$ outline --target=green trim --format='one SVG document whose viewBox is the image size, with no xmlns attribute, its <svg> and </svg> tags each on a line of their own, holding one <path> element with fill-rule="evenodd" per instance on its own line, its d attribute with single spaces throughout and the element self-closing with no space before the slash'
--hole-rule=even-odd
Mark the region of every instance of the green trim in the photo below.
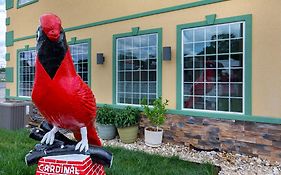
<svg viewBox="0 0 281 175">
<path fill-rule="evenodd" d="M 13 75 L 14 71 L 14 68 L 12 67 L 6 67 L 5 72 L 6 83 L 7 82 L 14 82 L 14 73 Z"/>
<path fill-rule="evenodd" d="M 10 53 L 6 53 L 5 58 L 6 61 L 10 61 Z"/>
<path fill-rule="evenodd" d="M 14 6 L 14 0 L 6 0 L 6 10 L 12 9 Z"/>
<path fill-rule="evenodd" d="M 208 25 L 214 24 L 216 19 L 216 14 L 211 14 L 213 15 L 208 15 L 205 17 Z"/>
<path fill-rule="evenodd" d="M 197 116 L 220 118 L 221 115 L 223 118 L 227 118 L 234 119 L 241 117 L 251 116 L 252 112 L 252 17 L 251 13 L 246 15 L 238 16 L 226 18 L 219 19 L 215 19 L 213 24 L 218 24 L 229 23 L 234 22 L 245 21 L 245 61 L 244 70 L 245 74 L 244 79 L 245 94 L 244 99 L 244 111 L 245 115 L 239 114 L 230 114 L 226 112 L 222 113 L 223 112 L 202 112 L 190 110 L 182 110 L 182 81 L 181 83 L 182 77 L 182 60 L 181 55 L 182 49 L 181 51 L 182 32 L 180 32 L 184 29 L 197 27 L 208 26 L 208 21 L 204 21 L 186 24 L 178 25 L 177 28 L 177 110 L 186 115 Z M 250 120 L 249 118 L 244 120 Z"/>
<path fill-rule="evenodd" d="M 133 36 L 138 35 L 139 29 L 139 27 L 133 27 L 132 30 L 132 35 L 135 35 Z"/>
<path fill-rule="evenodd" d="M 6 47 L 13 46 L 14 42 L 14 31 L 8 31 L 10 32 L 6 32 Z"/>
<path fill-rule="evenodd" d="M 158 34 L 158 57 L 157 74 L 157 78 L 158 84 L 157 89 L 157 96 L 162 96 L 162 28 L 155 28 L 157 29 L 140 30 L 138 31 L 138 35 L 142 35 L 156 33 Z M 113 37 L 113 47 L 112 54 L 113 52 L 112 63 L 112 103 L 114 104 L 118 103 L 116 101 L 116 40 L 119 38 L 127 37 L 131 36 L 135 36 L 133 31 L 131 32 L 118 34 L 114 34 Z"/>
<path fill-rule="evenodd" d="M 40 0 L 32 0 L 29 2 L 25 3 L 21 5 L 19 3 L 20 0 L 17 0 L 17 9 L 30 5 L 39 1 Z"/>
<path fill-rule="evenodd" d="M 70 41 L 68 43 L 69 45 L 74 44 L 76 43 L 77 37 L 72 37 Z"/>
<path fill-rule="evenodd" d="M 27 36 L 14 39 L 14 42 L 22 41 L 23 40 L 33 39 L 37 36 L 35 35 L 30 35 L 32 36 Z"/>
<path fill-rule="evenodd" d="M 11 21 L 9 16 L 8 18 L 7 16 L 6 21 L 6 26 L 10 25 L 10 21 Z"/>
<path fill-rule="evenodd" d="M 198 112 L 193 111 L 188 114 L 187 115 L 185 111 L 181 110 L 168 109 L 167 114 L 172 114 L 176 115 L 189 116 L 195 117 L 210 118 L 219 119 L 232 120 L 245 121 L 262 123 L 279 124 L 281 124 L 281 118 L 277 118 L 264 116 L 260 116 L 237 114 L 229 114 L 231 115 L 219 114 L 209 115 L 209 113 L 207 112 L 201 112 L 199 115 Z M 108 104 L 106 104 L 98 103 L 97 106 L 100 107 L 105 106 L 103 105 L 108 105 L 114 108 L 121 109 L 125 108 L 127 105 Z M 133 106 L 133 107 L 138 109 L 142 111 L 143 110 L 141 107 L 137 107 Z"/>
<path fill-rule="evenodd" d="M 21 100 L 22 102 L 22 100 L 27 101 L 31 101 L 32 100 L 31 97 L 19 97 L 13 96 L 4 97 L 7 99 L 17 100 Z"/>
<path fill-rule="evenodd" d="M 88 43 L 89 46 L 88 51 L 88 86 L 91 87 L 91 67 L 92 63 L 91 54 L 92 46 L 91 48 L 92 39 L 90 38 L 85 39 L 77 40 L 77 37 L 72 37 L 70 41 L 68 43 L 69 45 L 78 44 L 84 43 Z"/>
<path fill-rule="evenodd" d="M 131 15 L 114 18 L 100 21 L 86 24 L 77 26 L 71 27 L 65 29 L 65 32 L 68 32 L 83 29 L 97 26 L 109 24 L 123 21 L 135 19 L 149 16 L 154 15 L 156 15 L 164 13 L 186 9 L 202 6 L 211 4 L 216 3 L 222 2 L 225 0 L 198 0 L 198 1 L 190 3 L 187 3 L 180 5 L 153 10 L 145 12 L 133 14 Z M 17 38 L 13 41 L 15 42 L 30 39 L 37 37 L 34 35 L 30 35 L 32 36 L 28 36 Z"/>
<path fill-rule="evenodd" d="M 6 88 L 5 91 L 5 98 L 9 98 L 10 96 L 10 89 Z"/>
</svg>

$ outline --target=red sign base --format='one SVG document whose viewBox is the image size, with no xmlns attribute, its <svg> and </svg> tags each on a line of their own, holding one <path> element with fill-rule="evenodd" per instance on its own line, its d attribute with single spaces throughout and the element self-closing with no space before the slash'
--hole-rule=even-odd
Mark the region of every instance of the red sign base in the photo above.
<svg viewBox="0 0 281 175">
<path fill-rule="evenodd" d="M 104 169 L 103 165 L 97 164 L 92 162 L 90 156 L 83 155 L 77 154 L 72 154 L 70 155 L 52 156 L 44 157 L 39 160 L 37 169 L 36 174 L 37 175 L 106 175 Z"/>
</svg>

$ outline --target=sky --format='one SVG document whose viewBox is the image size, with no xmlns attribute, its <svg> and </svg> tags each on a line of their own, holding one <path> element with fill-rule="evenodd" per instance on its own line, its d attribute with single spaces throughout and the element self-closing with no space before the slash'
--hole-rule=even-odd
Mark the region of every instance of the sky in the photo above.
<svg viewBox="0 0 281 175">
<path fill-rule="evenodd" d="M 3 67 L 5 67 L 6 64 L 5 59 L 6 48 L 5 47 L 5 37 L 6 27 L 5 23 L 6 17 L 5 4 L 5 0 L 0 0 L 0 68 Z"/>
</svg>

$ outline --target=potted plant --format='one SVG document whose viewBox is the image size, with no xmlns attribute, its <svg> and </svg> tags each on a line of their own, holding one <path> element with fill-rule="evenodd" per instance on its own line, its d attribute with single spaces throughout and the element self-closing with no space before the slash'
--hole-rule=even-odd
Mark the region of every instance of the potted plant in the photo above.
<svg viewBox="0 0 281 175">
<path fill-rule="evenodd" d="M 160 97 L 155 100 L 154 101 L 152 106 L 147 105 L 146 100 L 142 100 L 143 114 L 149 119 L 150 123 L 154 126 L 145 127 L 144 132 L 145 144 L 152 147 L 157 147 L 161 145 L 162 143 L 163 133 L 163 129 L 159 127 L 164 123 L 166 119 L 165 114 L 167 110 L 166 107 L 168 104 L 168 100 L 165 100 L 164 104 L 161 97 Z"/>
<path fill-rule="evenodd" d="M 115 121 L 115 125 L 117 128 L 120 138 L 123 143 L 132 143 L 136 141 L 138 132 L 138 126 L 140 113 L 139 110 L 133 108 L 128 106 L 124 109 L 121 109 L 117 112 Z"/>
<path fill-rule="evenodd" d="M 97 110 L 97 116 L 96 120 L 97 124 L 97 131 L 99 135 L 99 137 L 103 139 L 108 140 L 115 138 L 117 134 L 115 125 L 114 124 L 114 119 L 116 115 L 114 109 L 107 105 L 105 105 L 101 107 Z"/>
</svg>

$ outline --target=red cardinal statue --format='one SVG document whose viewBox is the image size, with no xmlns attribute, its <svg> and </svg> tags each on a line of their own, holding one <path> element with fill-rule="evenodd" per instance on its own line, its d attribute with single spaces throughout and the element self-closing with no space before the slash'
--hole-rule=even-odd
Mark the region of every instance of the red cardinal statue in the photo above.
<svg viewBox="0 0 281 175">
<path fill-rule="evenodd" d="M 48 144 L 53 144 L 55 134 L 59 128 L 69 129 L 69 130 L 73 131 L 75 138 L 79 141 L 75 149 L 88 151 L 88 143 L 94 145 L 101 146 L 101 142 L 93 125 L 96 114 L 96 105 L 94 95 L 88 86 L 82 80 L 75 70 L 74 66 L 63 28 L 61 26 L 61 22 L 60 18 L 53 14 L 45 14 L 40 17 L 40 25 L 37 34 L 37 47 L 36 45 L 37 55 L 35 69 L 35 76 L 34 85 L 32 93 L 32 100 L 46 120 L 50 123 L 54 125 L 53 129 L 44 136 L 41 142 Z"/>
</svg>

